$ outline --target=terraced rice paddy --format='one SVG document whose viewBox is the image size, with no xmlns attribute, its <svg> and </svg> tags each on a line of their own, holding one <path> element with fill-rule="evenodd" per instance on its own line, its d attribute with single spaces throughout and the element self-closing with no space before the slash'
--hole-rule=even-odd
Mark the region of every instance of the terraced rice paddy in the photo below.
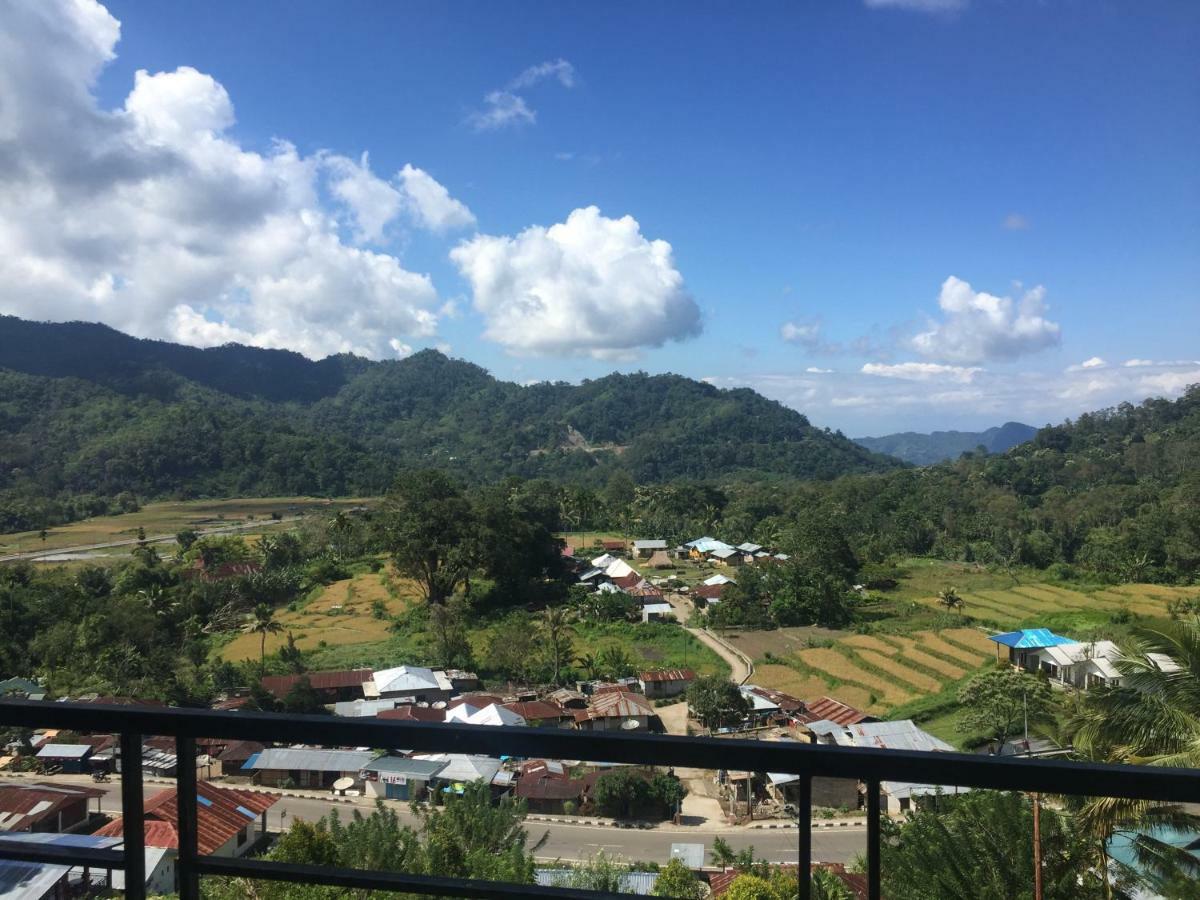
<svg viewBox="0 0 1200 900">
<path fill-rule="evenodd" d="M 982 632 L 966 627 L 901 635 L 847 635 L 835 641 L 832 647 L 817 647 L 800 650 L 787 658 L 790 665 L 762 664 L 756 666 L 755 682 L 807 699 L 826 694 L 864 710 L 879 713 L 919 697 L 939 692 L 987 662 L 994 653 Z"/>
<path fill-rule="evenodd" d="M 965 612 L 979 619 L 1004 628 L 1035 624 L 1039 617 L 1066 612 L 1089 612 L 1107 616 L 1125 610 L 1144 616 L 1163 616 L 1170 600 L 1200 593 L 1193 589 L 1141 584 L 1122 585 L 1086 592 L 1040 583 L 1017 585 L 1004 589 L 973 590 L 961 591 Z M 940 607 L 936 597 L 930 596 L 922 600 L 927 606 Z"/>
</svg>

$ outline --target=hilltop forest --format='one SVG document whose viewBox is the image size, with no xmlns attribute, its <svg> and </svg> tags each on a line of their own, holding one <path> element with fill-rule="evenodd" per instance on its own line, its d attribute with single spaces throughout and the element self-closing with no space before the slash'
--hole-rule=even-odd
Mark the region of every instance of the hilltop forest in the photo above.
<svg viewBox="0 0 1200 900">
<path fill-rule="evenodd" d="M 477 366 L 426 350 L 401 361 L 373 362 L 345 354 L 313 362 L 296 353 L 232 345 L 204 350 L 129 337 L 105 326 L 84 323 L 44 324 L 0 316 L 0 531 L 38 529 L 92 514 L 120 511 L 146 499 L 286 495 L 344 496 L 382 494 L 400 467 L 441 467 L 467 483 L 486 483 L 511 475 L 601 486 L 617 471 L 645 484 L 680 480 L 828 479 L 853 472 L 887 471 L 902 463 L 866 450 L 839 434 L 813 427 L 804 416 L 746 389 L 724 391 L 681 376 L 613 375 L 580 384 L 546 383 L 525 386 L 499 381 Z"/>
</svg>

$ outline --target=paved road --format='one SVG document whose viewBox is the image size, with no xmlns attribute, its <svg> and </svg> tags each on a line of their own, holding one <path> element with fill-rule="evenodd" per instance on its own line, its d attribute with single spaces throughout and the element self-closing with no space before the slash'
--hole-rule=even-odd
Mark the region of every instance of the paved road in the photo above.
<svg viewBox="0 0 1200 900">
<path fill-rule="evenodd" d="M 589 858 L 600 850 L 631 860 L 669 862 L 672 843 L 702 843 L 709 849 L 718 833 L 736 850 L 753 845 L 756 856 L 778 863 L 797 863 L 797 830 L 732 828 L 721 830 L 667 826 L 651 829 L 625 829 L 528 821 L 526 825 L 531 846 L 537 844 L 536 855 L 539 859 L 581 860 Z M 343 818 L 350 818 L 354 809 L 371 810 L 371 801 L 361 800 L 351 803 L 287 796 L 282 796 L 268 812 L 268 828 L 273 831 L 288 827 L 297 819 L 313 821 L 336 809 Z M 815 829 L 812 835 L 813 859 L 818 861 L 849 863 L 858 854 L 865 852 L 865 827 L 854 826 L 835 829 Z M 101 800 L 101 810 L 111 814 L 120 814 L 120 785 L 118 780 L 97 786 L 107 792 Z M 417 823 L 406 803 L 388 802 L 406 824 Z M 150 797 L 167 786 L 147 782 L 144 795 Z"/>
</svg>

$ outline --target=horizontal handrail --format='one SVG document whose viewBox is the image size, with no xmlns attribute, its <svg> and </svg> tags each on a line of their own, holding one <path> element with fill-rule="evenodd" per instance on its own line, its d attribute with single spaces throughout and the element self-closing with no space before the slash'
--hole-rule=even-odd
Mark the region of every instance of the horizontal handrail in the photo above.
<svg viewBox="0 0 1200 900">
<path fill-rule="evenodd" d="M 877 749 L 814 744 L 515 727 L 346 719 L 320 716 L 12 700 L 0 702 L 0 726 L 59 727 L 86 732 L 126 732 L 177 737 L 242 739 L 271 743 L 286 742 L 477 754 L 497 757 L 502 755 L 799 774 L 815 777 L 848 778 L 1077 795 L 1094 795 L 1168 802 L 1200 802 L 1200 770 L 950 753 Z"/>
</svg>

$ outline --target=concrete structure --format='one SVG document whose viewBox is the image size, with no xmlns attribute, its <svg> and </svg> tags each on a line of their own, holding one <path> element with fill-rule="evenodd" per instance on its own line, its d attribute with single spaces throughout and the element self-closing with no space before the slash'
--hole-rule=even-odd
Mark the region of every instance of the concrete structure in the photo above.
<svg viewBox="0 0 1200 900">
<path fill-rule="evenodd" d="M 340 778 L 349 777 L 357 779 L 360 773 L 375 756 L 373 752 L 361 751 L 293 748 L 269 748 L 250 758 L 244 766 L 244 770 L 253 773 L 254 783 L 275 787 L 291 786 L 303 788 L 328 788 Z"/>
<path fill-rule="evenodd" d="M 639 682 L 646 697 L 651 699 L 676 696 L 685 692 L 691 683 L 696 677 L 695 672 L 689 669 L 669 669 L 661 670 L 644 671 L 639 674 Z"/>
<path fill-rule="evenodd" d="M 663 602 L 647 603 L 642 606 L 641 621 L 646 623 L 666 620 L 674 615 L 673 607 L 669 603 Z"/>
<path fill-rule="evenodd" d="M 361 772 L 366 796 L 406 801 L 427 799 L 427 785 L 446 765 L 445 761 L 389 756 L 382 756 L 370 762 Z"/>
</svg>

